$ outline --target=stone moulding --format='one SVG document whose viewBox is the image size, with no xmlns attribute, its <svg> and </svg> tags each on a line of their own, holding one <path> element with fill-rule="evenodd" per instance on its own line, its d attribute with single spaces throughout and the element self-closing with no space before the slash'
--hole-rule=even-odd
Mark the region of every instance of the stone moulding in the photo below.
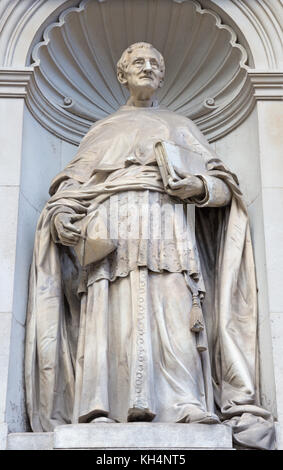
<svg viewBox="0 0 283 470">
<path fill-rule="evenodd" d="M 231 428 L 225 425 L 218 425 L 167 423 L 151 423 L 139 422 L 141 423 L 89 424 L 61 425 L 55 428 L 54 432 L 38 433 L 12 433 L 7 436 L 7 450 L 23 450 L 88 449 L 102 449 L 107 450 L 114 449 L 118 450 L 125 449 L 137 450 L 146 449 L 167 449 L 171 451 L 175 449 L 226 450 L 233 450 Z"/>
<path fill-rule="evenodd" d="M 258 71 L 250 70 L 249 73 L 250 80 L 254 91 L 254 95 L 255 99 L 266 100 L 273 100 L 277 101 L 279 100 L 283 100 L 283 72 L 275 71 L 271 71 L 267 72 L 263 71 Z"/>
<path fill-rule="evenodd" d="M 256 32 L 264 50 L 268 66 L 268 68 L 273 69 L 280 67 L 280 57 L 282 60 L 282 27 L 279 16 L 275 14 L 276 4 L 277 2 L 273 0 L 270 2 L 264 0 L 252 1 L 249 2 L 241 0 L 231 0 L 237 9 L 243 13 Z M 273 37 L 271 41 L 270 25 L 272 25 L 272 35 Z M 282 0 L 280 0 L 281 6 L 283 5 Z"/>
<path fill-rule="evenodd" d="M 166 75 L 166 82 L 160 93 L 159 99 L 161 104 L 194 120 L 211 142 L 216 140 L 229 132 L 246 118 L 253 106 L 253 94 L 248 78 L 247 53 L 243 46 L 237 43 L 237 36 L 230 26 L 222 24 L 220 16 L 210 9 L 205 9 L 195 0 L 178 3 L 171 0 L 139 2 L 139 9 L 133 9 L 131 0 L 107 0 L 107 2 L 94 2 L 83 0 L 78 7 L 68 8 L 60 14 L 58 21 L 48 25 L 43 34 L 43 40 L 34 47 L 32 56 L 34 73 L 30 82 L 27 97 L 27 104 L 34 117 L 51 132 L 63 139 L 77 145 L 93 122 L 104 117 L 113 112 L 125 103 L 127 96 L 116 80 L 115 65 L 123 49 L 133 42 L 144 40 L 151 42 L 162 51 L 169 66 Z M 164 33 L 156 34 L 157 17 L 162 22 Z M 151 16 L 152 22 L 146 23 Z"/>
<path fill-rule="evenodd" d="M 0 98 L 10 98 L 12 97 L 17 98 L 26 98 L 28 93 L 28 85 L 31 78 L 33 74 L 33 66 L 25 69 L 0 69 Z"/>
</svg>

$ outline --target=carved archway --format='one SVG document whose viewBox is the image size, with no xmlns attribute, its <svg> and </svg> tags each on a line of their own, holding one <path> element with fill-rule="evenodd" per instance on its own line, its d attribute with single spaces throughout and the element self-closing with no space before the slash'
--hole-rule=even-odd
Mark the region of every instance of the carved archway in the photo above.
<svg viewBox="0 0 283 470">
<path fill-rule="evenodd" d="M 223 24 L 219 16 L 211 10 L 202 8 L 198 1 L 175 2 L 171 0 L 163 0 L 158 2 L 154 0 L 140 1 L 120 0 L 101 2 L 83 0 L 79 6 L 65 10 L 60 16 L 58 21 L 49 25 L 44 31 L 43 40 L 35 46 L 32 56 L 34 74 L 30 84 L 27 103 L 34 116 L 53 133 L 65 140 L 78 144 L 93 122 L 104 117 L 118 109 L 126 100 L 126 93 L 116 81 L 116 64 L 122 52 L 129 44 L 143 40 L 153 43 L 164 55 L 167 68 L 165 85 L 160 92 L 160 103 L 194 120 L 211 141 L 225 134 L 237 125 L 251 109 L 253 102 L 252 91 L 247 71 L 247 54 L 245 48 L 238 43 L 236 34 L 231 27 Z"/>
</svg>

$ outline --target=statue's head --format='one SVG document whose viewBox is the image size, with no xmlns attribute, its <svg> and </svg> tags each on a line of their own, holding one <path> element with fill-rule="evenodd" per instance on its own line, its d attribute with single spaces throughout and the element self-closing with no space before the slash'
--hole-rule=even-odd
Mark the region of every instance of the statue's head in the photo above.
<svg viewBox="0 0 283 470">
<path fill-rule="evenodd" d="M 165 73 L 165 66 L 164 59 L 160 52 L 155 49 L 151 44 L 143 42 L 139 42 L 128 47 L 123 53 L 117 65 L 117 76 L 120 83 L 128 88 L 131 94 L 133 94 L 138 90 L 142 89 L 146 91 L 150 94 L 153 94 L 158 88 L 162 87 Z"/>
</svg>

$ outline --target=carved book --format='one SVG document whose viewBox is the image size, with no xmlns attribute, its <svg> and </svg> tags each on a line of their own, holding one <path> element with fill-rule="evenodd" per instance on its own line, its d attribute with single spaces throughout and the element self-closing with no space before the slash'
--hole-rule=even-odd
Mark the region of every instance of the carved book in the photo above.
<svg viewBox="0 0 283 470">
<path fill-rule="evenodd" d="M 206 171 L 205 164 L 205 160 L 202 155 L 202 154 L 193 150 L 180 146 L 168 141 L 158 141 L 155 145 L 155 152 L 156 158 L 164 185 L 166 189 L 169 185 L 168 183 L 170 180 L 177 181 L 181 179 L 178 175 L 178 170 L 193 175 L 202 173 Z"/>
</svg>

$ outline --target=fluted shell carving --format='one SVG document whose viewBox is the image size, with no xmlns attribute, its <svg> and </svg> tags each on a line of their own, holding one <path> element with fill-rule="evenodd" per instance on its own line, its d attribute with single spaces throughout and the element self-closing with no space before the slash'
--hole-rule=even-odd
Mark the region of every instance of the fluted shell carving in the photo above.
<svg viewBox="0 0 283 470">
<path fill-rule="evenodd" d="M 33 51 L 34 80 L 29 99 L 29 107 L 36 117 L 50 130 L 64 139 L 78 144 L 92 123 L 112 113 L 125 103 L 128 95 L 126 89 L 120 86 L 116 77 L 116 65 L 124 49 L 133 43 L 141 41 L 151 42 L 164 56 L 166 65 L 166 78 L 164 86 L 159 92 L 159 102 L 170 109 L 194 120 L 210 139 L 214 140 L 228 131 L 237 124 L 237 112 L 237 97 L 242 96 L 247 80 L 247 52 L 237 41 L 235 32 L 228 26 L 222 24 L 220 17 L 214 11 L 203 9 L 197 1 L 190 0 L 179 2 L 171 0 L 84 0 L 76 7 L 65 10 L 60 16 L 58 22 L 50 24 L 44 31 L 43 41 L 36 45 Z"/>
</svg>

